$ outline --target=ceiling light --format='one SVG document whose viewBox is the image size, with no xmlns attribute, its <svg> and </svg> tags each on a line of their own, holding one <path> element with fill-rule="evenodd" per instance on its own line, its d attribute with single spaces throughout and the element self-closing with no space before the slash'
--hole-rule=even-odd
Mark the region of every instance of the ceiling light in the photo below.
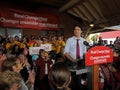
<svg viewBox="0 0 120 90">
<path fill-rule="evenodd" d="M 91 24 L 88 26 L 93 27 L 94 27 L 94 24 Z"/>
</svg>

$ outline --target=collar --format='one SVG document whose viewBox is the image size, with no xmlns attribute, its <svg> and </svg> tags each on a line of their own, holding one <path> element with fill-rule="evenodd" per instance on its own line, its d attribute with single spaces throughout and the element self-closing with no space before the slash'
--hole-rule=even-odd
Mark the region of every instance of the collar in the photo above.
<svg viewBox="0 0 120 90">
<path fill-rule="evenodd" d="M 81 40 L 81 36 L 80 38 L 77 38 L 75 35 L 74 37 L 75 41 L 77 39 Z"/>
</svg>

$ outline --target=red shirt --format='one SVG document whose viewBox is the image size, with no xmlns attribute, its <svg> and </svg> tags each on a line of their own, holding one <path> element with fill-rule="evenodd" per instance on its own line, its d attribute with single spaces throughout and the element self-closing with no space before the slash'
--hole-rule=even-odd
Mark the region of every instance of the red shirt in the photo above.
<svg viewBox="0 0 120 90">
<path fill-rule="evenodd" d="M 44 77 L 45 75 L 45 65 L 47 62 L 47 67 L 48 73 L 50 71 L 50 67 L 52 64 L 52 60 L 50 59 L 46 61 L 41 57 L 40 57 L 36 60 L 37 72 L 38 76 L 41 81 Z"/>
</svg>

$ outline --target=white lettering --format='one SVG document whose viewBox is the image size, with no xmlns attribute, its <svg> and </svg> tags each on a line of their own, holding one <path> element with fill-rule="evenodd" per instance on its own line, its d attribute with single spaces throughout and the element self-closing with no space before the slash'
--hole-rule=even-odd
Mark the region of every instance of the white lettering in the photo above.
<svg viewBox="0 0 120 90">
<path fill-rule="evenodd" d="M 105 55 L 103 56 L 90 56 L 90 60 L 102 59 L 106 58 L 110 58 L 110 55 Z"/>
<path fill-rule="evenodd" d="M 94 60 L 94 64 L 107 62 L 106 59 L 97 59 L 99 60 Z"/>
<path fill-rule="evenodd" d="M 39 26 L 44 27 L 57 28 L 58 28 L 58 25 L 56 24 L 44 23 L 39 23 Z"/>
<path fill-rule="evenodd" d="M 35 20 L 39 20 L 45 22 L 49 21 L 48 20 L 48 18 L 43 17 L 41 17 L 37 16 L 39 17 L 35 16 L 26 15 L 22 14 L 14 13 L 14 17 L 16 18 L 25 19 Z"/>
<path fill-rule="evenodd" d="M 30 21 L 32 22 L 28 21 L 20 21 L 20 24 L 24 24 L 31 25 L 38 25 L 38 22 Z"/>
<path fill-rule="evenodd" d="M 20 22 L 16 20 L 6 19 L 2 17 L 0 18 L 0 22 L 2 22 L 14 24 L 18 24 Z"/>
</svg>

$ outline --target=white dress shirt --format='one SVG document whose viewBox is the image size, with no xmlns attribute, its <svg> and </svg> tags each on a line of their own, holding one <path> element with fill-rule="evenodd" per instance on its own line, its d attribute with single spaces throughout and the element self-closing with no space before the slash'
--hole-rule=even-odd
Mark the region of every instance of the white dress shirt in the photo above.
<svg viewBox="0 0 120 90">
<path fill-rule="evenodd" d="M 66 43 L 65 49 L 64 50 L 64 54 L 67 53 L 69 53 L 73 59 L 76 59 L 76 44 L 77 40 L 75 39 L 78 39 L 74 36 L 70 38 L 69 37 Z M 80 38 L 79 42 L 80 52 L 80 58 L 83 59 L 83 55 L 86 53 L 87 49 L 83 42 L 85 41 L 85 39 L 81 37 Z"/>
</svg>

